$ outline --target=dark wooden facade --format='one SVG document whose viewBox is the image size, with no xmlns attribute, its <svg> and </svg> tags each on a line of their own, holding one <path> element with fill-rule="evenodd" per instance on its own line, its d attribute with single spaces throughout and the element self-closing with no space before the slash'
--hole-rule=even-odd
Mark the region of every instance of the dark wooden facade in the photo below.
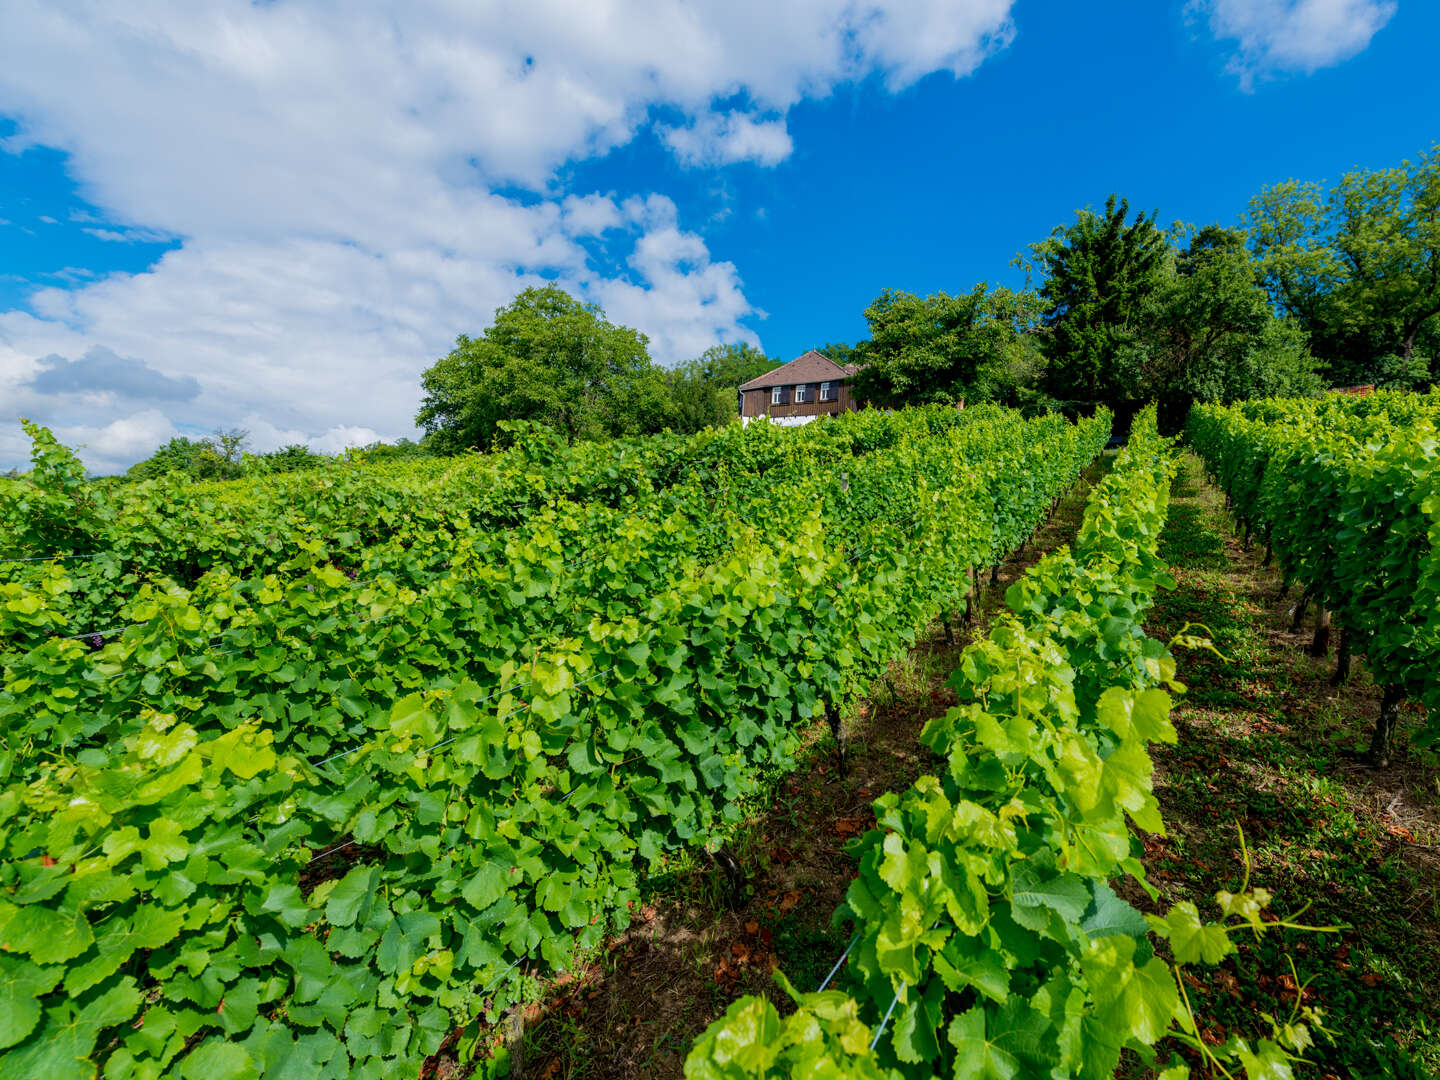
<svg viewBox="0 0 1440 1080">
<path fill-rule="evenodd" d="M 782 417 L 831 415 L 857 409 L 848 380 L 831 380 L 832 400 L 819 401 L 820 383 L 800 384 L 808 387 L 808 399 L 802 402 L 795 402 L 797 385 L 781 385 L 780 404 L 773 403 L 773 388 L 765 387 L 742 391 L 741 417 L 752 418 L 762 416 Z"/>
<path fill-rule="evenodd" d="M 799 424 L 820 416 L 837 414 L 858 409 L 849 380 L 859 371 L 854 365 L 840 365 L 812 349 L 796 359 L 762 374 L 739 387 L 739 404 L 742 423 L 761 417 L 768 417 L 778 423 Z"/>
</svg>

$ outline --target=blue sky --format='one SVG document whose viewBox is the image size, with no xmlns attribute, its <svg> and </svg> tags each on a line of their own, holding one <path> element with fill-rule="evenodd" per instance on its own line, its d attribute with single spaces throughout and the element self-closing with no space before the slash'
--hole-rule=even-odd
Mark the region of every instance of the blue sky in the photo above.
<svg viewBox="0 0 1440 1080">
<path fill-rule="evenodd" d="M 1263 184 L 1394 164 L 1440 140 L 1432 72 L 1440 6 L 1413 0 L 1168 0 L 1091 5 L 1033 0 L 797 0 L 796 4 L 652 5 L 642 20 L 620 2 L 584 6 L 542 0 L 457 19 L 446 5 L 361 3 L 343 17 L 327 3 L 284 0 L 261 7 L 230 0 L 197 12 L 178 1 L 151 24 L 66 3 L 18 4 L 0 54 L 0 403 L 0 469 L 25 457 L 12 416 L 33 415 L 79 444 L 94 469 L 122 468 L 171 435 L 245 425 L 259 448 L 302 440 L 321 449 L 410 434 L 420 373 L 460 331 L 477 332 L 519 287 L 552 278 L 647 332 L 661 362 L 678 362 L 719 341 L 751 340 L 782 359 L 818 343 L 863 336 L 862 310 L 882 288 L 961 291 L 982 280 L 1019 284 L 1011 256 L 1113 190 L 1168 221 L 1232 222 Z"/>
</svg>

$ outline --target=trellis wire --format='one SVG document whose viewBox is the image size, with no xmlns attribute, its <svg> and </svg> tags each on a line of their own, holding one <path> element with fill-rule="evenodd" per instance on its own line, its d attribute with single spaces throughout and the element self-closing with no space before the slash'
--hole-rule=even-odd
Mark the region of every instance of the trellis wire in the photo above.
<svg viewBox="0 0 1440 1080">
<path fill-rule="evenodd" d="M 818 988 L 816 992 L 822 992 L 838 972 L 855 945 L 860 940 L 861 934 L 858 930 L 842 954 Z"/>
</svg>

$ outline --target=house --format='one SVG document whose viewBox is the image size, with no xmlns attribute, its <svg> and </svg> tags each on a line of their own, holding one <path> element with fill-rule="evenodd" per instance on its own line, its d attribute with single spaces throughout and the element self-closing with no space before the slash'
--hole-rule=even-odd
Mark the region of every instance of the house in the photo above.
<svg viewBox="0 0 1440 1080">
<path fill-rule="evenodd" d="M 741 424 L 765 416 L 771 422 L 786 426 L 795 426 L 807 423 L 818 417 L 859 409 L 851 390 L 850 381 L 859 369 L 857 365 L 839 365 L 813 350 L 738 387 Z"/>
</svg>

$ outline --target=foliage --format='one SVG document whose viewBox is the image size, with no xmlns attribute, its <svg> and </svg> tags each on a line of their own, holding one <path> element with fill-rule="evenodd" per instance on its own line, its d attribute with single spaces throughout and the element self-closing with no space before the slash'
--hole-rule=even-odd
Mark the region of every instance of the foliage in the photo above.
<svg viewBox="0 0 1440 1080">
<path fill-rule="evenodd" d="M 816 432 L 726 429 L 686 442 L 685 474 L 660 491 L 622 453 L 654 469 L 676 443 L 574 448 L 536 431 L 516 430 L 516 484 L 553 484 L 563 497 L 526 509 L 524 530 L 496 529 L 452 505 L 444 527 L 397 507 L 401 527 L 365 548 L 297 523 L 284 563 L 243 575 L 221 564 L 192 584 L 131 581 L 119 635 L 89 635 L 70 621 L 73 563 L 41 564 L 0 585 L 0 732 L 0 938 L 7 990 L 1 1071 L 28 1076 L 288 1075 L 381 1076 L 414 1073 L 451 1032 L 518 1000 L 522 961 L 556 971 L 627 918 L 640 875 L 669 852 L 705 843 L 733 824 L 761 774 L 793 766 L 807 718 L 878 673 L 938 611 L 962 600 L 971 568 L 1018 544 L 1106 440 L 1108 416 L 1080 424 L 941 409 L 853 416 Z M 629 495 L 610 503 L 585 501 L 586 469 L 602 456 Z M 330 494 L 333 521 L 388 475 L 358 470 Z"/>
<path fill-rule="evenodd" d="M 330 458 L 314 451 L 304 444 L 291 444 L 277 450 L 256 455 L 252 454 L 244 454 L 243 461 L 246 475 L 255 475 L 260 472 L 271 473 L 281 473 L 320 467 L 328 463 Z"/>
<path fill-rule="evenodd" d="M 1000 288 L 991 291 L 984 282 L 965 295 L 954 296 L 940 292 L 924 298 L 898 290 L 886 290 L 864 311 L 871 337 L 856 349 L 853 358 L 866 365 L 852 382 L 860 399 L 884 406 L 929 403 L 954 404 L 999 396 L 995 385 L 1016 378 L 1015 360 L 1025 352 L 1020 332 L 1034 315 L 1033 295 Z"/>
<path fill-rule="evenodd" d="M 1325 362 L 1331 384 L 1384 383 L 1403 387 L 1429 384 L 1428 360 L 1440 343 L 1440 148 L 1439 144 L 1413 161 L 1388 169 L 1350 171 L 1327 193 L 1319 184 L 1291 181 L 1264 189 L 1251 203 L 1247 216 L 1254 250 L 1273 300 L 1305 325 L 1314 353 Z"/>
<path fill-rule="evenodd" d="M 293 444 L 274 451 L 256 454 L 246 451 L 249 432 L 236 428 L 216 431 L 211 437 L 195 440 L 184 436 L 173 437 L 148 458 L 130 467 L 126 474 L 128 480 L 153 480 L 172 474 L 179 474 L 195 480 L 227 480 L 320 467 L 332 459 L 313 451 L 303 444 Z"/>
<path fill-rule="evenodd" d="M 1275 318 L 1257 268 L 1248 251 L 1244 232 L 1211 225 L 1195 231 L 1141 314 L 1134 351 L 1140 392 L 1159 403 L 1162 426 L 1178 430 L 1193 400 L 1228 402 L 1256 396 L 1316 393 L 1322 387 L 1299 326 Z"/>
<path fill-rule="evenodd" d="M 21 550 L 44 546 L 72 547 L 87 545 L 90 535 L 105 521 L 108 511 L 104 498 L 94 486 L 87 483 L 83 464 L 75 453 L 58 442 L 49 429 L 22 417 L 21 427 L 32 440 L 31 469 L 27 475 L 0 480 L 0 536 Z"/>
<path fill-rule="evenodd" d="M 909 791 L 876 800 L 877 828 L 856 843 L 861 867 L 840 914 L 859 926 L 852 965 L 861 987 L 857 1003 L 825 995 L 826 1015 L 843 1019 L 832 1027 L 807 1019 L 805 997 L 794 1026 L 767 1025 L 760 1005 L 742 1000 L 697 1041 L 685 1068 L 689 1077 L 866 1075 L 994 1077 L 1111 1075 L 1126 1048 L 1152 1060 L 1154 1043 L 1169 1033 L 1211 1063 L 1238 1062 L 1251 1078 L 1289 1075 L 1291 1061 L 1309 1040 L 1301 1011 L 1253 1046 L 1237 1037 L 1217 1048 L 1202 1040 L 1178 975 L 1186 964 L 1214 964 L 1235 951 L 1231 935 L 1297 925 L 1266 913 L 1269 895 L 1248 885 L 1215 898 L 1228 924 L 1207 924 L 1188 902 L 1147 920 L 1112 891 L 1107 881 L 1124 872 L 1144 880 L 1131 848 L 1127 819 L 1150 832 L 1164 831 L 1150 787 L 1149 743 L 1176 738 L 1168 719 L 1175 665 L 1166 648 L 1145 636 L 1140 622 L 1157 588 L 1172 584 L 1156 554 L 1174 464 L 1155 432 L 1153 411 L 1142 415 L 1123 458 L 1093 495 L 1074 549 L 1044 559 L 1006 595 L 1013 614 L 966 651 L 953 681 L 961 703 L 926 727 L 923 738 L 947 764 L 942 777 L 924 776 Z M 862 1054 L 866 1015 L 878 1017 L 881 1030 Z M 1156 954 L 1146 931 L 1166 941 L 1174 967 Z M 1172 1078 L 1189 1075 L 1178 1065 L 1162 1074 Z"/>
<path fill-rule="evenodd" d="M 768 357 L 748 342 L 736 345 L 715 345 L 697 358 L 665 373 L 670 411 L 670 425 L 674 431 L 689 433 L 728 423 L 739 415 L 738 386 L 778 366 L 781 361 Z"/>
<path fill-rule="evenodd" d="M 156 450 L 151 456 L 130 467 L 126 474 L 128 478 L 137 480 L 152 479 L 174 472 L 195 475 L 198 456 L 209 447 L 205 440 L 193 440 L 185 436 L 175 436 Z"/>
<path fill-rule="evenodd" d="M 796 1010 L 783 1020 L 770 1000 L 760 997 L 744 997 L 732 1003 L 722 1018 L 710 1026 L 695 1043 L 684 1067 L 688 1080 L 746 1080 L 757 1077 L 819 1076 L 863 1080 L 896 1080 L 898 1072 L 883 1069 L 869 1049 L 871 1030 L 858 1016 L 858 1002 L 837 990 L 805 994 L 797 992 L 783 975 L 776 972 L 777 984 L 795 1002 Z"/>
<path fill-rule="evenodd" d="M 543 426 L 509 423 L 510 449 L 495 454 L 440 457 L 415 452 L 370 463 L 368 453 L 352 452 L 329 468 L 276 475 L 258 473 L 243 481 L 199 484 L 173 472 L 158 480 L 109 486 L 84 481 L 81 463 L 44 432 L 35 454 L 66 453 L 76 480 L 73 493 L 56 502 L 29 475 L 0 483 L 0 536 L 11 543 L 0 550 L 0 580 L 32 580 L 44 559 L 85 556 L 66 565 L 72 589 L 56 602 L 80 625 L 108 627 L 116 622 L 120 605 L 140 582 L 167 579 L 188 587 L 223 564 L 239 576 L 263 575 L 311 558 L 316 543 L 326 546 L 333 567 L 358 575 L 376 550 L 394 550 L 403 581 L 427 581 L 445 561 L 411 557 L 417 543 L 455 535 L 455 529 L 504 530 L 517 526 L 554 499 L 616 507 L 674 507 L 664 493 L 687 477 L 710 487 L 755 483 L 778 470 L 838 463 L 893 444 L 910 432 L 965 422 L 950 415 L 942 423 L 922 412 L 902 418 L 854 414 L 781 438 L 778 433 L 730 428 L 606 443 L 565 443 Z M 35 512 L 42 502 L 56 507 L 53 515 Z"/>
<path fill-rule="evenodd" d="M 1329 609 L 1350 637 L 1352 650 L 1364 653 L 1376 682 L 1397 694 L 1416 697 L 1427 705 L 1431 719 L 1423 737 L 1432 741 L 1440 730 L 1440 572 L 1440 490 L 1440 438 L 1435 430 L 1440 396 L 1381 392 L 1363 397 L 1333 396 L 1318 400 L 1269 399 L 1231 407 L 1197 406 L 1189 419 L 1188 437 L 1224 490 L 1242 521 L 1267 541 L 1289 580 L 1301 581 L 1309 598 Z M 1371 753 L 1378 764 L 1388 760 L 1390 740 L 1384 706 Z"/>
<path fill-rule="evenodd" d="M 437 450 L 447 453 L 506 444 L 502 421 L 536 421 L 550 426 L 568 440 L 631 436 L 661 430 L 669 424 L 670 410 L 663 374 L 650 361 L 645 334 L 608 322 L 598 305 L 581 303 L 556 285 L 526 288 L 508 305 L 498 309 L 493 322 L 478 339 L 460 335 L 454 349 L 422 374 L 424 397 L 416 420 Z"/>
<path fill-rule="evenodd" d="M 433 449 L 423 442 L 416 442 L 406 438 L 402 438 L 393 443 L 377 442 L 345 451 L 347 458 L 374 463 L 390 461 L 414 460 L 434 455 Z"/>
<path fill-rule="evenodd" d="M 1138 214 L 1129 222 L 1129 203 L 1111 194 L 1101 214 L 1087 208 L 1078 212 L 1074 223 L 1056 228 L 1050 237 L 1030 249 L 1047 276 L 1039 292 L 1048 334 L 1041 339 L 1047 362 L 1044 387 L 1052 396 L 1075 407 L 1102 402 L 1114 407 L 1139 397 L 1139 380 L 1132 353 L 1137 316 L 1160 289 L 1170 250 L 1166 236 L 1155 226 L 1153 215 Z"/>
</svg>

